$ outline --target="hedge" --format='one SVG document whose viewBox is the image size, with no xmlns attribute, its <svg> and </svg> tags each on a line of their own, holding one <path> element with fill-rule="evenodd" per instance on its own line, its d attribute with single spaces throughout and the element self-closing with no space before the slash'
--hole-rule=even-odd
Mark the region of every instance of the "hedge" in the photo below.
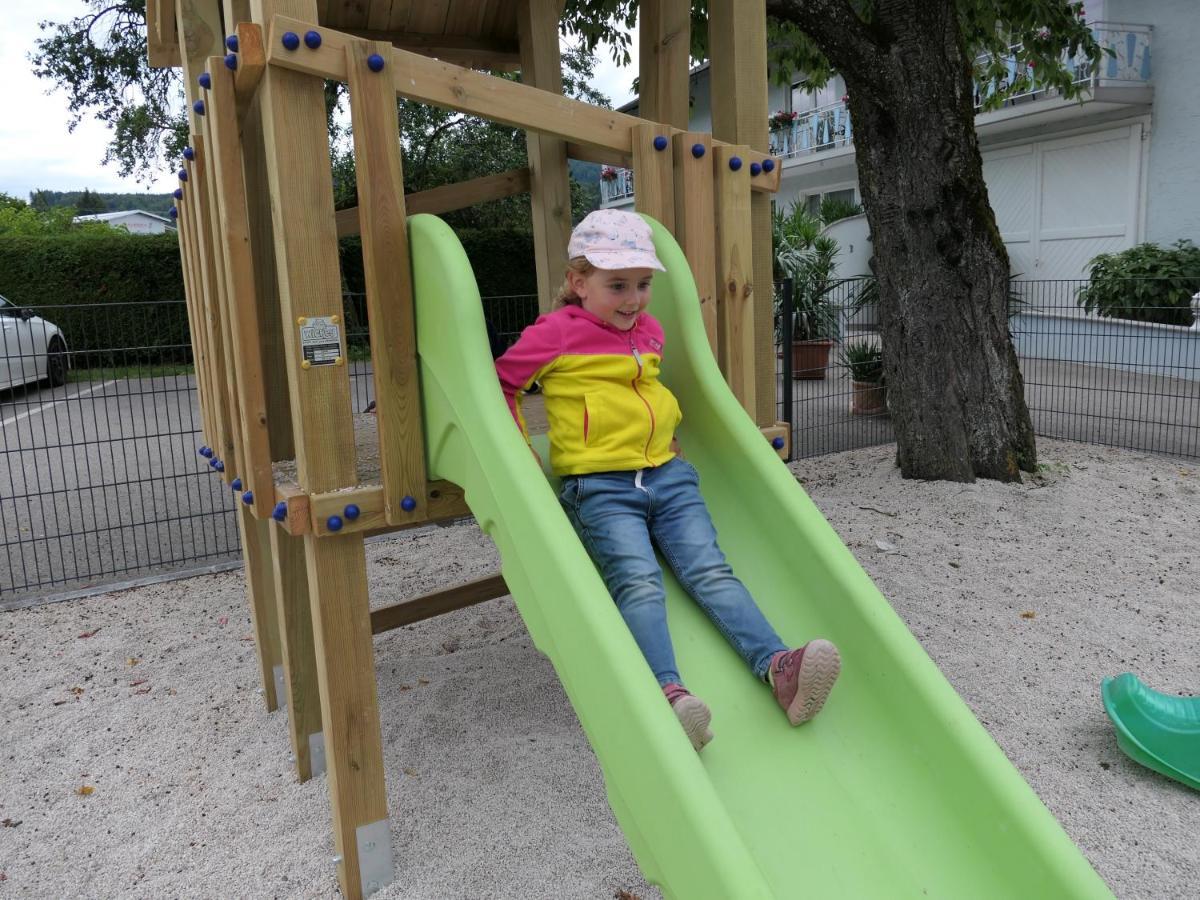
<svg viewBox="0 0 1200 900">
<path fill-rule="evenodd" d="M 0 238 L 0 294 L 16 305 L 29 307 L 62 329 L 72 350 L 72 367 L 191 361 L 178 242 L 175 233 L 148 236 L 113 233 Z M 537 293 L 532 234 L 497 230 L 463 230 L 460 235 L 484 297 Z M 340 251 L 344 290 L 355 293 L 364 291 L 361 243 L 357 236 L 342 238 Z"/>
</svg>

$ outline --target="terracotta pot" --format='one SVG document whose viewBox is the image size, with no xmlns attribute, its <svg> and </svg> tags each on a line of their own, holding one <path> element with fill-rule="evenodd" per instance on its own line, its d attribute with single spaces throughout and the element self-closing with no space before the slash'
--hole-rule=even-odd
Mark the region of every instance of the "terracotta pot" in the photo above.
<svg viewBox="0 0 1200 900">
<path fill-rule="evenodd" d="M 886 392 L 883 385 L 872 382 L 862 382 L 852 381 L 853 391 L 851 413 L 857 415 L 877 415 L 886 412 Z"/>
<path fill-rule="evenodd" d="M 835 341 L 829 339 L 794 341 L 792 345 L 792 371 L 794 379 L 807 380 L 825 380 L 829 362 L 829 355 Z"/>
</svg>

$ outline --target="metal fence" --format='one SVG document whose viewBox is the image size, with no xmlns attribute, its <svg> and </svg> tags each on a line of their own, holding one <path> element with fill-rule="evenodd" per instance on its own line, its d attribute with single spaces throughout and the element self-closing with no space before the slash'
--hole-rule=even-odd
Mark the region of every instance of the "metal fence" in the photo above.
<svg viewBox="0 0 1200 900">
<path fill-rule="evenodd" d="M 1037 435 L 1200 459 L 1200 320 L 1187 301 L 1191 290 L 1174 283 L 1174 304 L 1158 301 L 1166 292 L 1142 279 L 1130 281 L 1104 299 L 1089 281 L 1013 281 L 1010 326 L 1026 388 L 1026 399 Z M 794 459 L 895 441 L 886 407 L 863 401 L 864 394 L 886 398 L 886 389 L 854 383 L 848 357 L 853 347 L 883 347 L 871 279 L 854 279 L 811 290 L 786 282 L 776 285 L 776 331 L 781 418 L 792 424 Z M 833 336 L 823 347 L 812 341 L 798 347 L 786 330 L 794 322 L 810 326 L 814 296 L 826 306 L 827 333 Z M 807 361 L 810 353 L 828 353 L 824 360 Z"/>
</svg>

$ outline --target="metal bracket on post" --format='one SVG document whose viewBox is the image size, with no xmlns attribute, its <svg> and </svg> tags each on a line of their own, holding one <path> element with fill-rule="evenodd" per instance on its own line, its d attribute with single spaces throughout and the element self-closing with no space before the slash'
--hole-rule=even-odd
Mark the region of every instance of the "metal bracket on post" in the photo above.
<svg viewBox="0 0 1200 900">
<path fill-rule="evenodd" d="M 284 670 L 282 665 L 274 665 L 273 670 L 277 708 L 282 709 L 286 711 L 288 707 L 286 689 L 286 683 Z"/>
<path fill-rule="evenodd" d="M 309 735 L 310 765 L 311 777 L 315 777 L 326 772 L 326 759 L 325 746 L 323 736 L 323 732 L 317 732 Z"/>
<path fill-rule="evenodd" d="M 385 818 L 376 822 L 360 826 L 356 829 L 360 882 L 364 897 L 375 893 L 390 883 L 394 877 L 389 820 Z"/>
</svg>

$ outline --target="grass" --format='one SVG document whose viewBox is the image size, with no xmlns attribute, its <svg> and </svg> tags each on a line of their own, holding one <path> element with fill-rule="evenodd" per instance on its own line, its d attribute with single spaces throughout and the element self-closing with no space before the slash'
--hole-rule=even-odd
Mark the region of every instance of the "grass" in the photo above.
<svg viewBox="0 0 1200 900">
<path fill-rule="evenodd" d="M 83 383 L 97 381 L 159 377 L 181 375 L 189 375 L 193 373 L 193 365 L 180 363 L 178 364 L 147 364 L 90 368 L 86 369 L 73 369 L 68 372 L 68 383 Z"/>
</svg>

